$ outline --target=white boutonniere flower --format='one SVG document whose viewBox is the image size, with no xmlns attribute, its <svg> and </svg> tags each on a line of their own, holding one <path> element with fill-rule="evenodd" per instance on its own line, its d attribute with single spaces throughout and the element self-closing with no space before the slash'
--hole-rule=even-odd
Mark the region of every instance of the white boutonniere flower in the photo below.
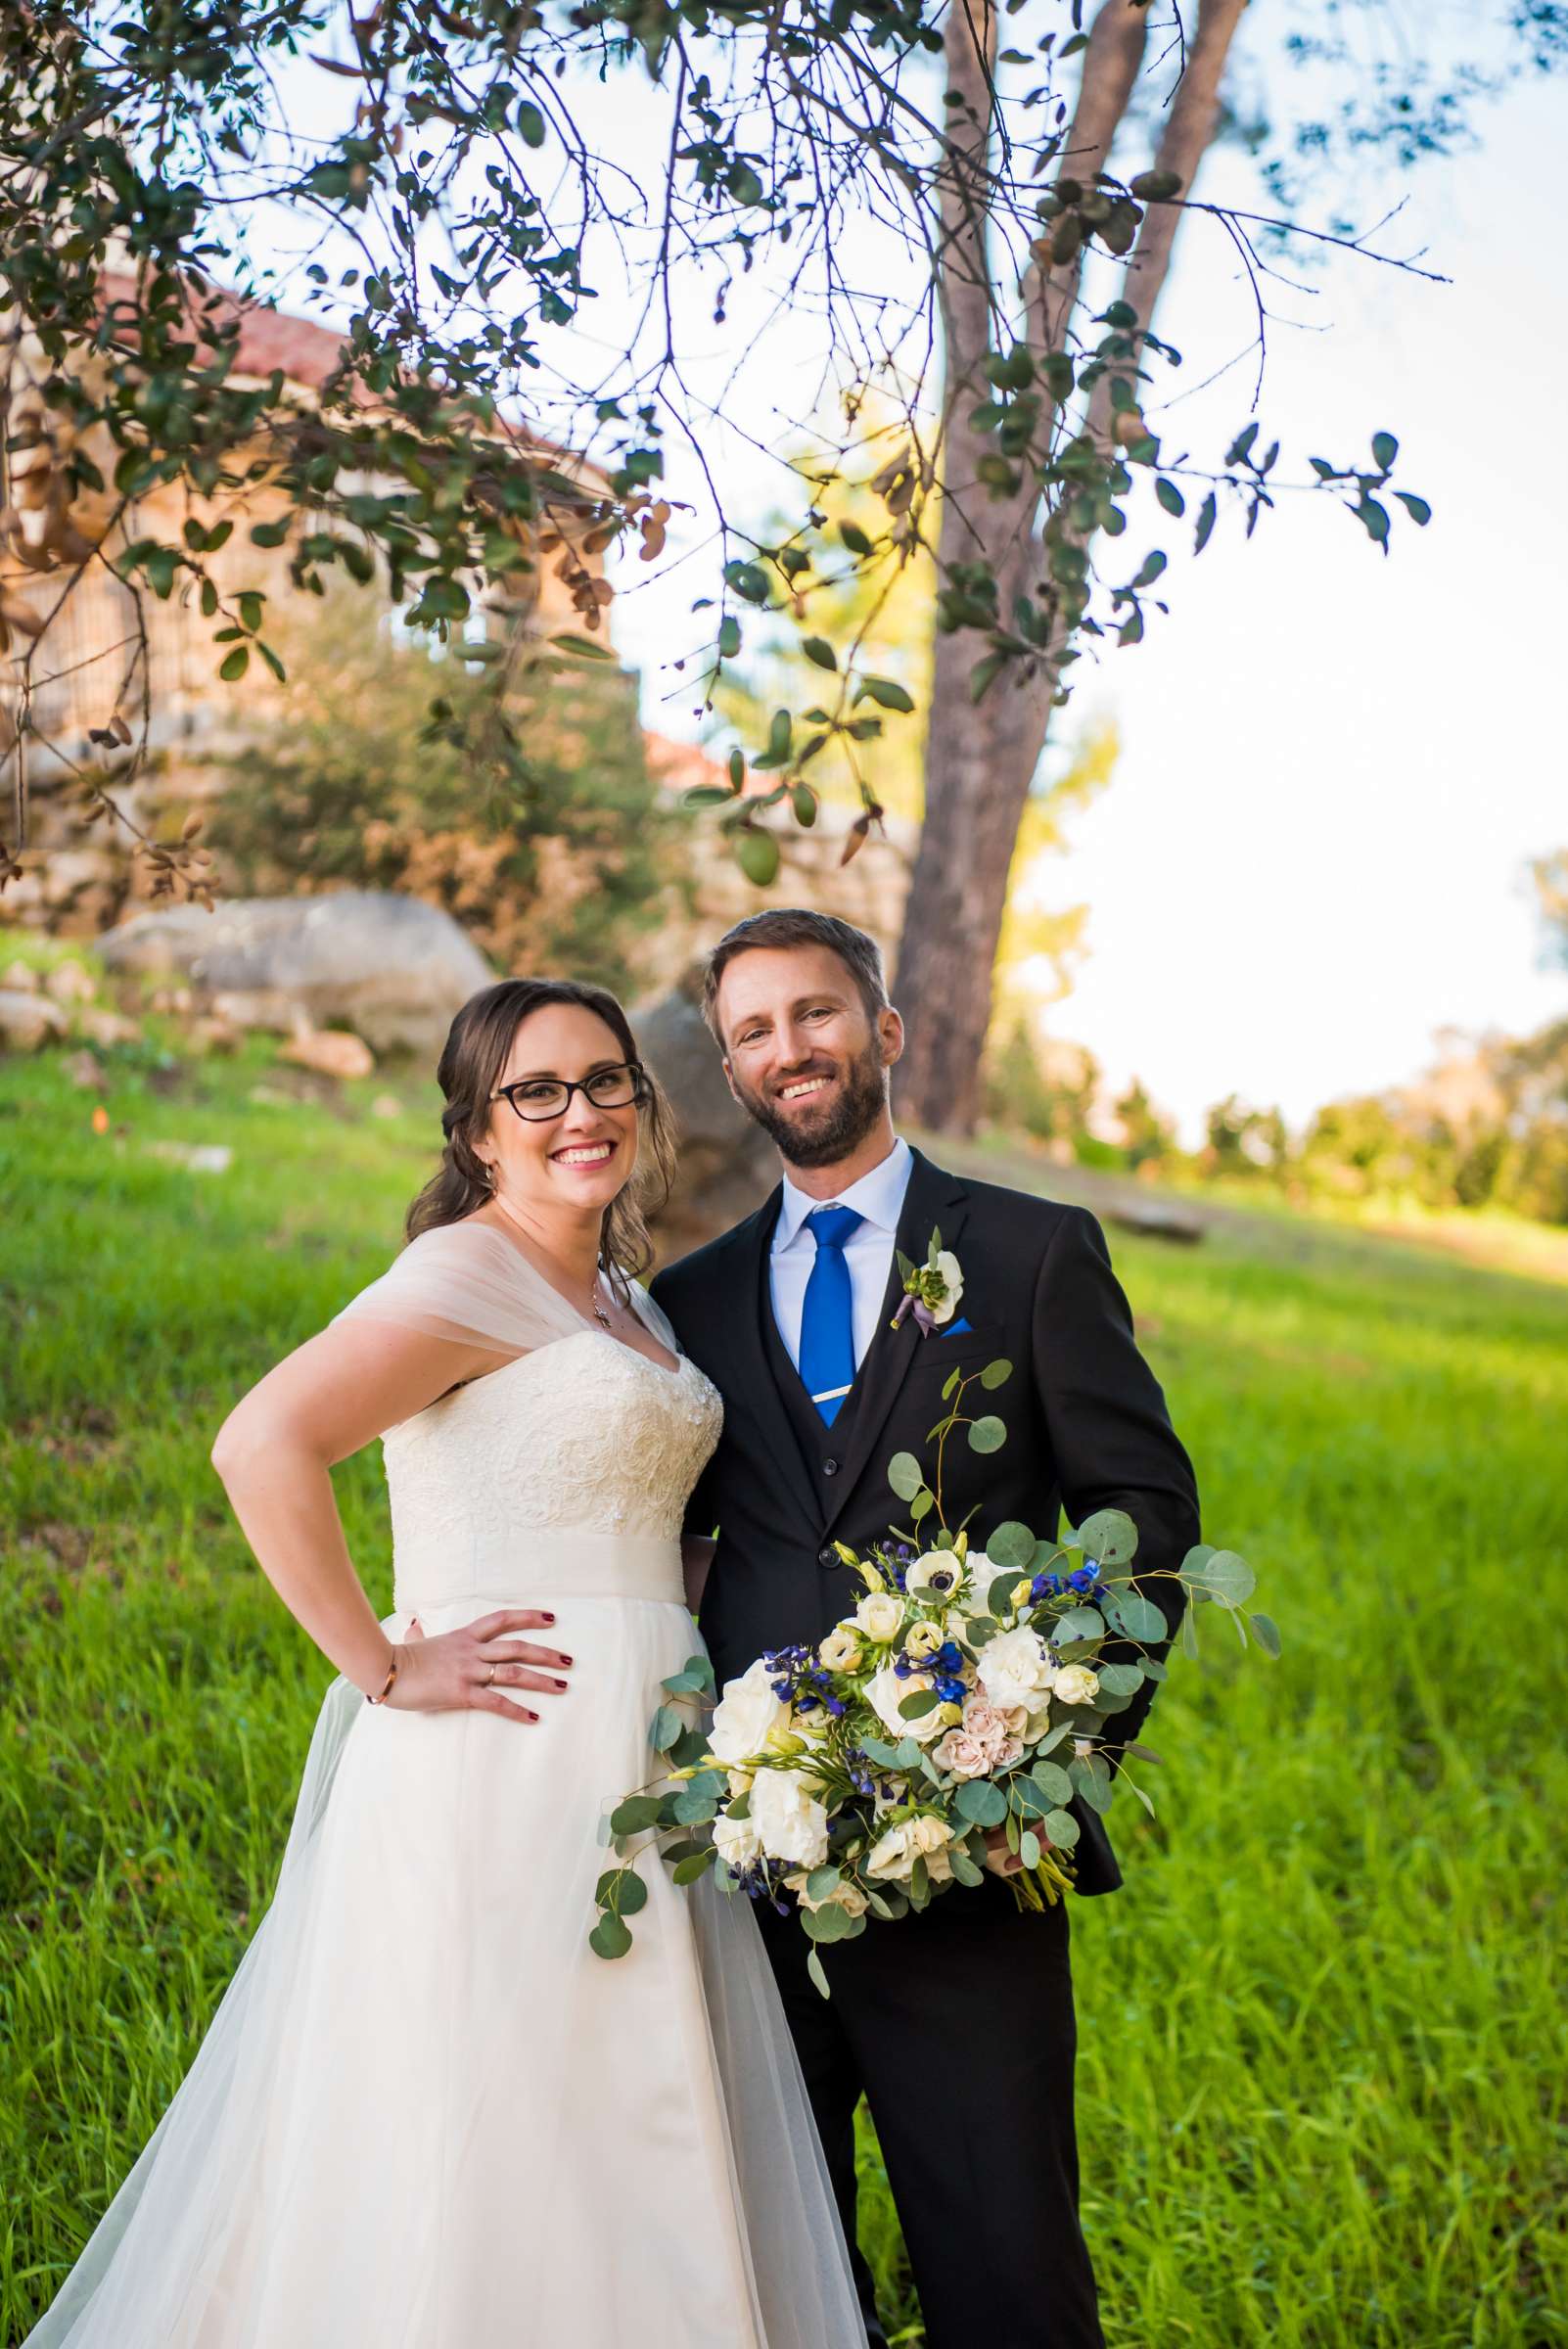
<svg viewBox="0 0 1568 2349">
<path fill-rule="evenodd" d="M 902 1282 L 903 1295 L 892 1325 L 895 1329 L 911 1313 L 924 1336 L 952 1319 L 963 1293 L 964 1277 L 956 1255 L 942 1248 L 940 1230 L 933 1230 L 927 1261 L 918 1267 L 900 1253 L 898 1260 Z"/>
</svg>

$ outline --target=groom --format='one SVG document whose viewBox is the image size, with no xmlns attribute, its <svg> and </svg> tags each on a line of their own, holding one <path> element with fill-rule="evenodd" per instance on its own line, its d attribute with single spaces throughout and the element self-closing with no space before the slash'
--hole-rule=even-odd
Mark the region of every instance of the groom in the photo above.
<svg viewBox="0 0 1568 2349">
<path fill-rule="evenodd" d="M 834 1543 L 868 1548 L 900 1513 L 885 1471 L 897 1451 L 926 1458 L 948 1374 L 1008 1357 L 1014 1374 L 989 1402 L 1009 1432 L 994 1455 L 948 1448 L 943 1503 L 949 1524 L 967 1520 L 976 1547 L 995 1523 L 1020 1518 L 1041 1536 L 1114 1506 L 1136 1522 L 1139 1568 L 1173 1570 L 1198 1537 L 1196 1487 L 1089 1213 L 945 1173 L 895 1135 L 888 1080 L 903 1041 L 874 941 L 831 915 L 778 908 L 743 920 L 717 944 L 708 969 L 704 1007 L 735 1097 L 777 1144 L 784 1179 L 758 1213 L 659 1275 L 653 1293 L 725 1403 L 723 1436 L 688 1510 L 687 1533 L 718 1536 L 699 1617 L 720 1685 L 767 1649 L 819 1639 L 859 1596 Z M 1020 1912 L 1005 1882 L 990 1880 L 821 1952 L 833 1996 L 824 2002 L 807 1978 L 807 1943 L 796 1920 L 758 1907 L 852 2247 L 855 2233 L 854 2108 L 868 2097 L 933 2349 L 1103 2349 L 1092 2270 L 1079 2223 L 1073 2087 L 1075 2037 L 1066 1907 Z M 900 1293 L 894 1249 L 923 1263 L 935 1227 L 963 1275 L 957 1317 L 924 1335 L 912 1315 L 891 1328 Z M 1077 1805 L 1079 1891 L 1114 1891 L 1121 1875 L 1098 1816 Z M 1151 1689 L 1105 1725 L 1107 1745 L 1135 1737 Z M 854 2264 L 870 2343 L 883 2344 L 865 2261 Z M 1180 1586 L 1152 1580 L 1145 1588 L 1176 1630 Z"/>
</svg>

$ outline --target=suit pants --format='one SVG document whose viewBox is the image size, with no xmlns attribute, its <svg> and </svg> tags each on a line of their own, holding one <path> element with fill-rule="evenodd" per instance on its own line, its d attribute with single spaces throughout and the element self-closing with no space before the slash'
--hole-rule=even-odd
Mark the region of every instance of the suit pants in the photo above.
<svg viewBox="0 0 1568 2349">
<path fill-rule="evenodd" d="M 807 1941 L 798 1922 L 758 1903 L 758 1914 L 796 2044 L 854 2264 L 870 2343 L 882 2343 L 868 2270 L 855 2245 L 854 2110 L 864 2093 L 877 2132 L 932 2349 L 1103 2349 L 1092 2268 L 1079 2223 L 1073 2079 L 1076 2041 L 1066 1903 L 1039 1914 L 1019 1911 L 1005 1882 L 991 1880 L 978 1889 L 952 1888 L 896 1924 L 871 1921 L 862 1936 L 820 1952 L 833 1996 L 825 2002 L 807 1975 Z"/>
</svg>

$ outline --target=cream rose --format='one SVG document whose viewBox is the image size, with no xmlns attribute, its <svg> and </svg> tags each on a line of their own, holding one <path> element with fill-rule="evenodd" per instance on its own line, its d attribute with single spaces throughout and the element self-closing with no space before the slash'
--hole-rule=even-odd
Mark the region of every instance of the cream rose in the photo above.
<svg viewBox="0 0 1568 2349">
<path fill-rule="evenodd" d="M 890 1642 L 898 1636 L 903 1618 L 903 1605 L 900 1599 L 889 1593 L 872 1591 L 863 1596 L 856 1609 L 854 1619 L 856 1626 L 872 1640 L 883 1643 Z"/>
<path fill-rule="evenodd" d="M 977 1659 L 978 1679 L 988 1700 L 1000 1712 L 1021 1705 L 1033 1713 L 1042 1709 L 1055 1684 L 1056 1675 L 1038 1635 L 1025 1625 L 995 1635 L 982 1648 Z"/>
<path fill-rule="evenodd" d="M 713 1841 L 721 1864 L 741 1872 L 753 1867 L 762 1855 L 762 1846 L 749 1819 L 734 1819 L 721 1813 L 713 1822 Z"/>
<path fill-rule="evenodd" d="M 768 1858 L 810 1871 L 823 1864 L 828 1852 L 828 1816 L 811 1780 L 799 1771 L 764 1769 L 756 1773 L 750 1797 L 751 1824 Z"/>
<path fill-rule="evenodd" d="M 951 1867 L 946 1847 L 951 1841 L 951 1829 L 943 1821 L 929 1815 L 919 1815 L 887 1829 L 872 1849 L 864 1864 L 866 1875 L 893 1881 L 908 1881 L 916 1858 L 924 1858 L 931 1880 L 939 1883 L 950 1879 Z"/>
<path fill-rule="evenodd" d="M 911 1662 L 923 1665 L 935 1655 L 943 1644 L 945 1635 L 941 1627 L 934 1623 L 921 1621 L 912 1626 L 904 1640 L 904 1652 Z"/>
<path fill-rule="evenodd" d="M 773 1692 L 769 1666 L 761 1658 L 737 1679 L 727 1682 L 714 1715 L 709 1740 L 711 1753 L 727 1766 L 743 1765 L 767 1749 L 771 1738 L 786 1729 L 790 1709 Z"/>
<path fill-rule="evenodd" d="M 853 1625 L 840 1623 L 820 1641 L 818 1651 L 822 1664 L 832 1671 L 853 1671 L 859 1663 L 861 1656 L 861 1647 Z"/>
<path fill-rule="evenodd" d="M 941 1734 L 958 1716 L 958 1707 L 944 1705 L 934 1707 L 915 1719 L 904 1719 L 899 1708 L 906 1697 L 932 1687 L 930 1676 L 922 1672 L 899 1677 L 890 1661 L 865 1685 L 864 1695 L 896 1739 L 908 1735 L 925 1744 Z"/>
<path fill-rule="evenodd" d="M 1095 1672 L 1081 1664 L 1070 1664 L 1056 1671 L 1053 1693 L 1063 1703 L 1074 1706 L 1090 1706 L 1097 1696 L 1099 1683 Z"/>
</svg>

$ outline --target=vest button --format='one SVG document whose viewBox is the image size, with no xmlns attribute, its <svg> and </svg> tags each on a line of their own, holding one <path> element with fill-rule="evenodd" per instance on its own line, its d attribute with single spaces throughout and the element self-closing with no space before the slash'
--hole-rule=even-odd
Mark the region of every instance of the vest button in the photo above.
<svg viewBox="0 0 1568 2349">
<path fill-rule="evenodd" d="M 818 1564 L 824 1568 L 835 1568 L 839 1563 L 837 1553 L 831 1545 L 825 1545 L 818 1551 Z"/>
<path fill-rule="evenodd" d="M 838 1472 L 839 1462 L 836 1457 L 829 1457 L 823 1460 L 822 1466 L 823 1474 L 827 1476 L 832 1476 Z"/>
</svg>

